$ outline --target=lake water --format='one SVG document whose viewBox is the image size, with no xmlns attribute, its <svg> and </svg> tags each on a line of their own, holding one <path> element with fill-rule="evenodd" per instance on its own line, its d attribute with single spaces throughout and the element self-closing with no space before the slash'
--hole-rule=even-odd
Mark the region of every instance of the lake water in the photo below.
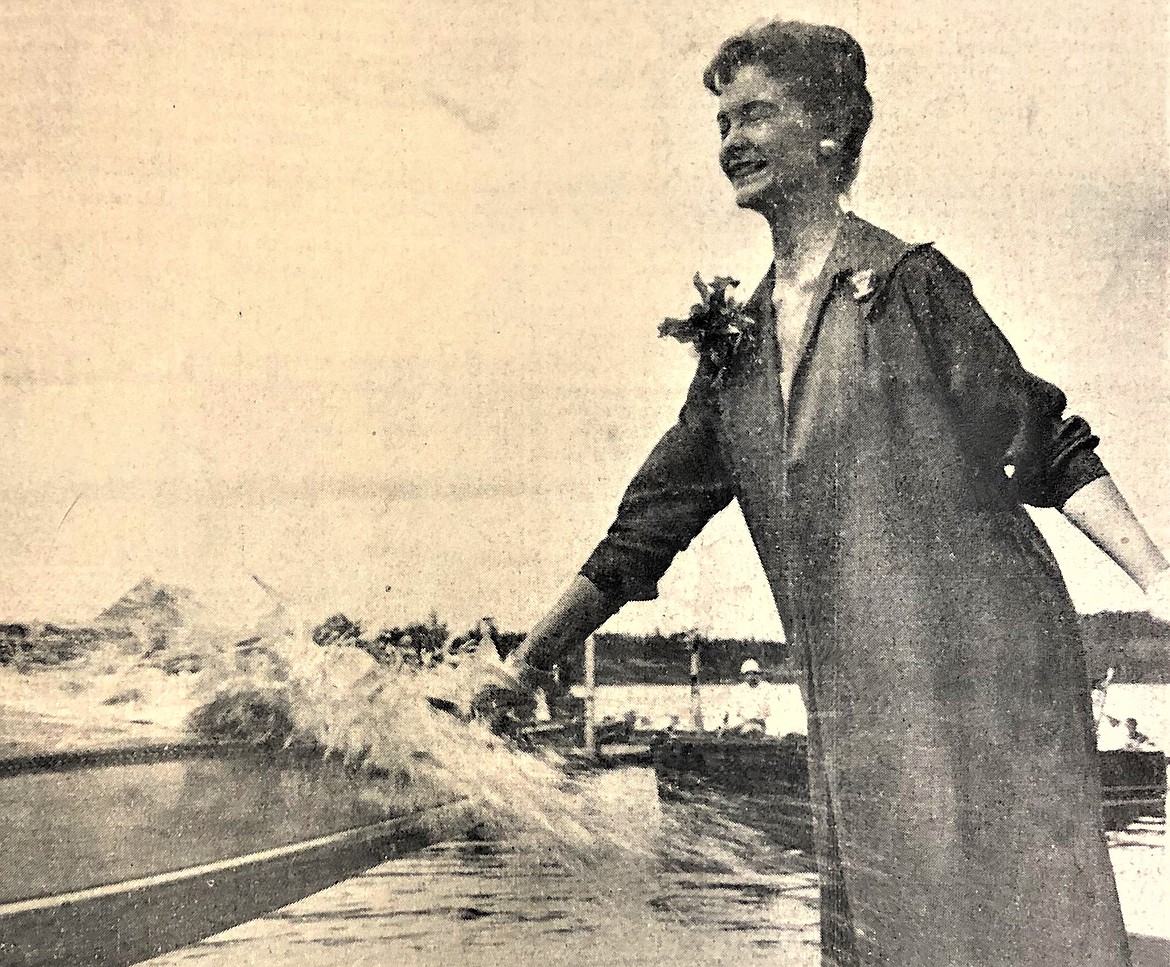
<svg viewBox="0 0 1170 967">
<path fill-rule="evenodd" d="M 695 967 L 717 963 L 811 967 L 819 962 L 815 880 L 802 856 L 772 848 L 758 834 L 725 821 L 700 804 L 660 806 L 650 769 L 623 769 L 591 776 L 591 801 L 600 801 L 633 843 L 654 845 L 651 853 L 611 851 L 608 856 L 565 857 L 523 841 L 449 843 L 386 864 L 272 915 L 233 929 L 207 941 L 149 962 L 154 967 L 229 967 L 260 963 L 282 967 L 395 964 L 405 967 L 546 967 L 550 964 Z"/>
<path fill-rule="evenodd" d="M 273 914 L 150 962 L 153 967 L 240 967 L 261 964 L 283 967 L 399 964 L 403 967 L 549 967 L 632 967 L 667 964 L 678 967 L 718 964 L 812 967 L 819 964 L 815 881 L 805 857 L 770 846 L 757 832 L 730 822 L 707 803 L 660 804 L 651 770 L 630 768 L 595 774 L 580 781 L 594 824 L 609 825 L 631 848 L 567 855 L 538 838 L 518 837 L 498 842 L 452 842 L 386 864 Z M 1109 838 L 1122 904 L 1135 949 L 1135 967 L 1165 967 L 1170 961 L 1166 911 L 1170 909 L 1164 823 L 1144 821 Z M 689 690 L 685 687 L 602 687 L 598 699 L 599 713 L 619 715 L 630 709 L 647 716 L 689 716 Z M 1167 746 L 1166 686 L 1116 686 L 1110 691 L 1110 714 L 1139 717 L 1143 730 Z M 795 686 L 778 688 L 778 731 L 799 731 L 803 716 Z M 720 716 L 728 698 L 727 687 L 713 686 L 703 693 L 708 716 Z"/>
</svg>

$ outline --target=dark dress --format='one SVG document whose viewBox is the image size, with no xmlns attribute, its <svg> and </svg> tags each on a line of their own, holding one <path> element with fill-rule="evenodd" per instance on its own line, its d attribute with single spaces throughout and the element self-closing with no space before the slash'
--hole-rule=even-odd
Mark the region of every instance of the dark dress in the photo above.
<svg viewBox="0 0 1170 967">
<path fill-rule="evenodd" d="M 850 215 L 820 277 L 786 409 L 782 398 L 769 275 L 749 303 L 761 336 L 752 352 L 736 354 L 720 378 L 702 361 L 677 424 L 665 435 L 629 486 L 609 532 L 581 572 L 620 600 L 650 599 L 673 557 L 733 498 L 741 506 L 789 637 L 804 659 L 816 854 L 821 889 L 823 963 L 907 967 L 1020 967 L 1026 965 L 1114 967 L 1128 963 L 1127 943 L 1100 820 L 1100 795 L 1085 662 L 1074 611 L 1056 562 L 1022 504 L 1058 508 L 1073 492 L 1106 472 L 1095 453 L 1096 439 L 1080 417 L 1064 418 L 1064 394 L 1028 372 L 977 302 L 967 278 L 930 246 L 913 247 Z M 873 294 L 850 284 L 855 272 L 873 271 Z"/>
</svg>

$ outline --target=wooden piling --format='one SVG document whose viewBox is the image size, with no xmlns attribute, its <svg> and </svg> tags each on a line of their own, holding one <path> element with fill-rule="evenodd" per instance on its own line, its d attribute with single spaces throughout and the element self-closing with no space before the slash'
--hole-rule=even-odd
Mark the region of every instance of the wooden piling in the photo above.
<svg viewBox="0 0 1170 967">
<path fill-rule="evenodd" d="M 596 734 L 596 711 L 595 704 L 596 692 L 595 669 L 595 638 L 591 635 L 585 639 L 584 654 L 584 753 L 586 757 L 595 758 L 597 753 Z"/>
</svg>

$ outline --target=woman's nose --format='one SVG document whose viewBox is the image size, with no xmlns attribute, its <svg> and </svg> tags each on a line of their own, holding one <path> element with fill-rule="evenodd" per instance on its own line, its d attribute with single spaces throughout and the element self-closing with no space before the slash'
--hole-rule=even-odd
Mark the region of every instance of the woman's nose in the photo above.
<svg viewBox="0 0 1170 967">
<path fill-rule="evenodd" d="M 744 127 L 734 122 L 730 122 L 725 129 L 722 135 L 721 141 L 721 145 L 725 148 L 737 146 L 743 142 L 743 137 Z"/>
</svg>

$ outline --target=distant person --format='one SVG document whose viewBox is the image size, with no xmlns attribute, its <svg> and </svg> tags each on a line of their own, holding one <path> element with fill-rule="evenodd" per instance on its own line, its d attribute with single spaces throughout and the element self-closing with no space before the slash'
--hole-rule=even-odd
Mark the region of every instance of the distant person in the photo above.
<svg viewBox="0 0 1170 967">
<path fill-rule="evenodd" d="M 1091 699 L 1094 724 L 1099 728 L 1103 717 L 1107 699 L 1108 688 L 1113 679 L 1115 672 L 1114 668 L 1110 666 L 1105 677 L 1095 682 L 1092 688 Z"/>
<path fill-rule="evenodd" d="M 1138 721 L 1133 717 L 1125 718 L 1125 748 L 1131 751 L 1153 751 L 1156 747 L 1147 735 L 1138 731 Z"/>
<path fill-rule="evenodd" d="M 729 732 L 745 735 L 766 735 L 768 719 L 773 715 L 773 698 L 770 687 L 764 682 L 761 667 L 755 659 L 746 659 L 740 667 L 740 681 L 731 691 L 732 705 L 725 718 Z"/>
</svg>

